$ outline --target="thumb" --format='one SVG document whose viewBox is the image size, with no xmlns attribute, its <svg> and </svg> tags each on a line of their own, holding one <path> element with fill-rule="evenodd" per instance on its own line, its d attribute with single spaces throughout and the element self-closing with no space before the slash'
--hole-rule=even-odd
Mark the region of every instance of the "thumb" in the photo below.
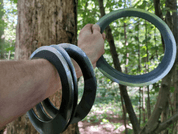
<svg viewBox="0 0 178 134">
<path fill-rule="evenodd" d="M 106 35 L 107 34 L 103 33 L 102 36 L 104 40 L 106 39 Z"/>
<path fill-rule="evenodd" d="M 100 29 L 99 25 L 95 24 L 92 26 L 93 34 L 100 33 Z"/>
</svg>

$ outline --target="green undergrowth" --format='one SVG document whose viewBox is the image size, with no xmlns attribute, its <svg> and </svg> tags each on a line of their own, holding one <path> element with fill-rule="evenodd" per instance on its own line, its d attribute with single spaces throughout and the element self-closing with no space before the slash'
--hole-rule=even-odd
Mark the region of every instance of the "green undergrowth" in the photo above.
<svg viewBox="0 0 178 134">
<path fill-rule="evenodd" d="M 96 97 L 94 104 L 92 108 L 89 113 L 83 120 L 92 124 L 96 127 L 96 125 L 100 125 L 109 124 L 113 126 L 114 126 L 114 130 L 118 129 L 120 126 L 124 125 L 123 122 L 123 113 L 121 100 L 120 93 L 118 86 L 115 86 L 113 89 L 112 85 L 111 87 L 109 86 L 113 83 L 109 83 L 107 86 L 106 83 L 103 83 L 103 85 L 99 84 L 98 85 Z M 139 100 L 140 99 L 139 94 L 139 90 L 136 88 L 128 87 L 127 90 L 135 112 L 138 119 L 139 121 L 139 109 L 140 105 Z M 79 84 L 79 101 L 80 101 L 83 94 L 83 90 L 84 86 L 83 79 L 80 79 Z M 150 100 L 151 106 L 154 106 L 156 102 L 158 93 L 151 94 L 152 90 L 150 92 Z M 126 116 L 127 121 L 127 125 L 132 126 L 129 120 L 128 113 Z M 128 129 L 128 134 L 132 134 L 133 132 L 133 130 L 132 129 Z M 146 105 L 147 95 L 145 92 L 145 107 Z M 141 122 L 141 126 L 144 126 L 146 122 Z M 147 112 L 147 109 L 145 109 L 145 112 Z"/>
</svg>

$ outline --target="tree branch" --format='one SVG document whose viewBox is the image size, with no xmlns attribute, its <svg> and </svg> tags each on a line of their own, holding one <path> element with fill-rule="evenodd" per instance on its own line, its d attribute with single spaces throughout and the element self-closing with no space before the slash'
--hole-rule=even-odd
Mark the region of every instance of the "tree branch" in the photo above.
<svg viewBox="0 0 178 134">
<path fill-rule="evenodd" d="M 146 134 L 153 133 L 159 126 L 159 119 L 162 111 L 165 106 L 167 99 L 168 101 L 169 94 L 170 84 L 172 73 L 174 69 L 170 69 L 172 70 L 168 73 L 168 75 L 162 79 L 161 90 L 160 88 L 159 94 L 156 105 L 154 109 L 152 114 L 147 123 L 140 133 L 141 134 Z M 174 65 L 173 68 L 175 67 Z"/>
<path fill-rule="evenodd" d="M 119 83 L 120 88 L 121 96 L 122 94 L 126 107 L 127 111 L 129 115 L 130 120 L 133 126 L 134 132 L 136 134 L 138 134 L 140 129 L 140 127 L 138 121 L 138 120 L 135 113 L 130 99 L 126 89 L 126 86 L 120 85 Z M 115 69 L 121 72 L 122 72 L 120 64 L 118 57 L 118 56 L 115 45 L 114 40 L 112 33 L 112 31 L 110 27 L 108 25 L 105 30 L 106 34 L 106 38 L 109 43 L 110 49 L 111 54 L 113 59 Z M 98 0 L 99 4 L 100 12 L 101 13 L 101 17 L 105 15 L 105 10 L 103 6 L 103 0 Z"/>
<path fill-rule="evenodd" d="M 165 121 L 158 125 L 160 126 L 156 129 L 155 134 L 156 134 L 162 131 L 163 130 L 164 130 L 172 124 L 178 120 L 178 111 L 177 113 Z"/>
<path fill-rule="evenodd" d="M 163 16 L 160 6 L 160 0 L 153 0 L 154 2 L 155 14 L 160 18 L 163 20 L 164 20 L 163 17 Z M 163 50 L 165 50 L 165 48 L 163 38 L 161 34 L 162 46 L 163 46 Z"/>
</svg>

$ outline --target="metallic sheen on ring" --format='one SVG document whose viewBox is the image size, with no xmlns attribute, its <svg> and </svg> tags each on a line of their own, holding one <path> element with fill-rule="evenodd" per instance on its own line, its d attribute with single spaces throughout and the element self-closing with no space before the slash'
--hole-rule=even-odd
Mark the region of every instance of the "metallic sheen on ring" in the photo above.
<svg viewBox="0 0 178 134">
<path fill-rule="evenodd" d="M 56 49 L 49 46 L 43 46 L 34 51 L 30 57 L 30 59 L 38 58 L 42 58 L 47 60 L 53 64 L 56 68 L 59 74 L 59 75 L 62 79 L 61 78 L 62 88 L 62 101 L 61 106 L 59 110 L 56 110 L 55 116 L 53 119 L 49 119 L 48 117 L 43 116 L 42 118 L 38 118 L 38 117 L 33 110 L 34 109 L 29 110 L 27 113 L 32 124 L 35 128 L 40 134 L 58 134 L 62 132 L 63 132 L 71 117 L 72 112 L 73 108 L 74 93 L 73 88 L 73 83 L 72 78 L 68 65 L 63 57 Z M 39 108 L 40 104 L 39 106 L 36 108 Z M 43 110 L 40 112 L 44 112 Z"/>
<path fill-rule="evenodd" d="M 78 47 L 74 45 L 65 43 L 61 43 L 63 44 L 56 45 L 55 48 L 58 49 L 61 47 L 68 53 L 71 58 L 72 58 L 77 62 L 81 69 L 84 77 L 84 92 L 81 100 L 77 106 L 75 110 L 74 116 L 71 117 L 70 123 L 75 123 L 80 121 L 87 116 L 87 115 L 90 111 L 94 103 L 96 95 L 97 84 L 94 72 L 93 67 L 89 59 L 85 53 Z M 52 105 L 47 107 L 50 108 L 45 110 L 49 111 L 54 112 L 54 113 L 51 113 L 53 116 L 56 110 L 57 109 L 52 106 L 54 105 Z M 46 106 L 45 107 L 46 109 Z"/>
<path fill-rule="evenodd" d="M 140 75 L 130 75 L 124 74 L 116 70 L 109 65 L 106 61 L 103 56 L 98 60 L 97 65 L 98 68 L 102 73 L 113 81 L 123 85 L 130 86 L 143 86 L 152 84 L 158 81 L 167 75 L 168 73 L 171 69 L 175 61 L 177 48 L 176 50 L 176 43 L 173 35 L 171 31 L 165 22 L 155 15 L 153 14 L 140 9 L 129 8 L 127 9 L 122 9 L 115 11 L 112 12 L 104 16 L 96 23 L 100 26 L 101 30 L 100 32 L 102 33 L 106 27 L 107 26 L 112 22 L 122 17 L 126 17 L 130 16 L 139 17 L 144 19 L 150 22 L 158 28 L 161 33 L 162 34 L 165 46 L 165 51 L 164 56 L 161 62 L 156 69 L 146 74 Z"/>
</svg>

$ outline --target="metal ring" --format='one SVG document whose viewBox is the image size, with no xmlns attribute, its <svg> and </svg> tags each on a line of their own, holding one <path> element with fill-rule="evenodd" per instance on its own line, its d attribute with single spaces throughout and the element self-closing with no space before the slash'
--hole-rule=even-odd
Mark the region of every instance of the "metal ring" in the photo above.
<svg viewBox="0 0 178 134">
<path fill-rule="evenodd" d="M 150 22 L 158 28 L 161 33 L 162 34 L 165 45 L 165 51 L 164 56 L 161 62 L 156 69 L 146 74 L 140 75 L 130 75 L 124 74 L 116 70 L 109 65 L 106 61 L 103 56 L 98 60 L 97 65 L 97 66 L 101 72 L 113 81 L 127 86 L 143 86 L 152 84 L 158 81 L 167 75 L 168 73 L 171 69 L 175 61 L 177 48 L 176 50 L 176 43 L 173 35 L 171 31 L 165 22 L 155 15 L 153 14 L 140 9 L 135 9 L 132 8 L 128 9 L 122 9 L 115 11 L 112 12 L 104 16 L 96 23 L 100 26 L 101 30 L 100 32 L 102 33 L 106 27 L 107 26 L 113 21 L 122 17 L 126 17 L 130 16 L 139 17 L 144 19 Z"/>
<path fill-rule="evenodd" d="M 91 109 L 94 103 L 95 98 L 96 94 L 97 83 L 96 80 L 93 68 L 91 63 L 87 56 L 80 48 L 76 46 L 71 44 L 64 43 L 62 44 L 56 45 L 56 47 L 54 48 L 61 47 L 65 50 L 66 50 L 70 57 L 74 59 L 77 62 L 81 69 L 84 77 L 84 92 L 81 100 L 77 106 L 76 110 L 75 111 L 75 116 L 71 117 L 71 119 L 70 123 L 75 123 L 80 121 L 87 116 L 87 115 Z M 54 109 L 51 105 L 49 110 L 52 109 L 51 111 L 55 112 L 55 107 Z"/>
<path fill-rule="evenodd" d="M 78 87 L 77 78 L 74 66 L 73 65 L 69 55 L 68 54 L 63 48 L 58 45 L 59 46 L 55 45 L 49 45 L 52 47 L 58 50 L 62 55 L 66 61 L 68 65 L 72 75 L 74 87 L 74 95 L 73 108 L 72 112 L 71 117 L 67 125 L 66 124 L 66 129 L 62 130 L 65 131 L 70 124 L 72 120 L 75 115 L 76 109 L 78 98 Z M 51 119 L 46 113 L 44 110 L 44 109 L 45 108 L 48 113 L 54 118 L 57 112 L 57 108 L 51 103 L 49 99 L 46 100 L 42 102 L 43 106 L 42 106 L 40 102 L 36 107 L 38 114 L 40 117 L 41 118 L 45 119 L 43 120 Z M 42 107 L 44 106 L 44 108 Z"/>
<path fill-rule="evenodd" d="M 75 115 L 71 120 L 72 120 L 71 123 L 76 123 L 80 121 L 85 118 L 90 111 L 94 103 L 96 95 L 97 83 L 95 75 L 92 64 L 91 63 L 89 59 L 83 50 L 76 46 L 71 44 L 70 44 L 65 43 L 57 45 L 63 47 L 67 52 L 71 58 L 72 58 L 77 62 L 81 69 L 83 74 L 84 80 L 84 90 L 83 95 L 81 100 L 77 106 L 77 109 Z"/>
<path fill-rule="evenodd" d="M 78 99 L 78 85 L 77 78 L 76 74 L 75 69 L 69 55 L 68 54 L 60 45 L 51 45 L 49 46 L 53 47 L 59 51 L 67 62 L 72 75 L 74 87 L 74 94 L 73 109 L 72 113 L 69 123 L 68 121 L 68 126 L 67 124 L 66 129 L 70 124 L 75 115 L 77 108 L 76 110 Z"/>
<path fill-rule="evenodd" d="M 74 94 L 73 87 L 73 83 L 72 78 L 68 65 L 63 57 L 56 49 L 49 46 L 43 46 L 34 51 L 30 57 L 30 59 L 37 58 L 41 58 L 46 59 L 53 64 L 56 68 L 61 78 L 62 88 L 62 101 L 60 109 L 56 111 L 56 114 L 54 118 L 52 119 L 51 119 L 44 117 L 43 119 L 38 117 L 33 110 L 34 109 L 29 110 L 27 113 L 32 124 L 35 128 L 40 134 L 58 134 L 62 132 L 66 127 L 70 119 L 72 113 L 73 107 Z"/>
</svg>

